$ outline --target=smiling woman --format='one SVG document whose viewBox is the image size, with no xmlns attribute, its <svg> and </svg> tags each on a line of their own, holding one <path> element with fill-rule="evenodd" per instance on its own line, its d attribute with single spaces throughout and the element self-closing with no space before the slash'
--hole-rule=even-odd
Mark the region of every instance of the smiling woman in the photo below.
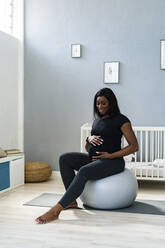
<svg viewBox="0 0 165 248">
<path fill-rule="evenodd" d="M 96 101 L 96 106 L 100 114 L 100 115 L 105 116 L 107 113 L 108 115 L 109 106 L 110 108 L 110 103 L 107 98 L 103 96 L 99 96 Z"/>
<path fill-rule="evenodd" d="M 120 113 L 116 97 L 111 89 L 107 88 L 104 88 L 97 92 L 94 98 L 94 115 L 95 119 L 92 126 L 91 135 L 87 138 L 86 147 L 88 154 L 75 152 L 67 153 L 61 155 L 59 161 L 61 175 L 66 191 L 62 198 L 60 200 L 53 208 L 43 215 L 37 218 L 36 221 L 41 224 L 57 219 L 61 211 L 68 208 L 77 207 L 76 199 L 80 196 L 84 189 L 85 185 L 88 180 L 95 180 L 100 179 L 117 174 L 123 171 L 125 167 L 125 163 L 123 157 L 136 151 L 138 148 L 136 137 L 132 129 L 130 120 L 124 115 Z M 129 145 L 121 150 L 121 136 L 124 135 Z M 74 170 L 78 171 L 76 176 Z"/>
<path fill-rule="evenodd" d="M 111 158 L 122 157 L 126 155 L 125 152 L 131 153 L 131 146 L 125 150 L 121 150 L 121 138 L 123 134 L 128 138 L 132 140 L 129 142 L 135 145 L 132 146 L 132 150 L 137 149 L 137 143 L 136 138 L 132 130 L 131 123 L 129 119 L 125 115 L 121 114 L 116 97 L 111 89 L 107 88 L 104 88 L 96 93 L 94 100 L 94 115 L 95 119 L 93 123 L 91 132 L 91 136 L 88 137 L 87 141 L 86 148 L 92 161 L 93 161 L 99 158 Z"/>
</svg>

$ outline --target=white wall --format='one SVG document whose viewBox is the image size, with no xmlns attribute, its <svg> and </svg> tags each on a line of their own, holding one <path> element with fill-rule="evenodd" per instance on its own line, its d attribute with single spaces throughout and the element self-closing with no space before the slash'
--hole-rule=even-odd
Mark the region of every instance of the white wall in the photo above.
<svg viewBox="0 0 165 248">
<path fill-rule="evenodd" d="M 18 131 L 19 127 L 18 118 L 19 120 L 18 95 L 18 86 L 19 80 L 18 73 L 19 43 L 17 39 L 5 33 L 0 32 L 0 147 L 7 149 L 13 149 L 19 147 L 19 135 Z"/>
</svg>

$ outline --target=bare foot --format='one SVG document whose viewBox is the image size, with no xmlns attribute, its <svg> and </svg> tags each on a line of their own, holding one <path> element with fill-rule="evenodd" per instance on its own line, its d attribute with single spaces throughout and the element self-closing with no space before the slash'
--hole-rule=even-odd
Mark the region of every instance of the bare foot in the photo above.
<svg viewBox="0 0 165 248">
<path fill-rule="evenodd" d="M 61 210 L 65 209 L 59 204 L 56 204 L 56 205 L 43 215 L 35 219 L 36 222 L 40 224 L 45 224 L 54 220 L 58 219 L 58 217 L 61 211 Z"/>
<path fill-rule="evenodd" d="M 66 207 L 65 206 L 64 210 L 71 208 L 77 208 L 78 206 L 77 202 L 75 201 L 71 203 Z"/>
</svg>

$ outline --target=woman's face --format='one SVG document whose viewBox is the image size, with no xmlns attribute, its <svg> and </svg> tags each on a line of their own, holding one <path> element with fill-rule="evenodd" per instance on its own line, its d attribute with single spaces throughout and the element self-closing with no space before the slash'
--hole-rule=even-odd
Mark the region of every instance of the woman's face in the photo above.
<svg viewBox="0 0 165 248">
<path fill-rule="evenodd" d="M 102 114 L 103 116 L 107 114 L 110 106 L 109 100 L 105 97 L 103 96 L 99 96 L 98 98 L 97 96 L 96 102 L 96 106 L 101 116 Z"/>
</svg>

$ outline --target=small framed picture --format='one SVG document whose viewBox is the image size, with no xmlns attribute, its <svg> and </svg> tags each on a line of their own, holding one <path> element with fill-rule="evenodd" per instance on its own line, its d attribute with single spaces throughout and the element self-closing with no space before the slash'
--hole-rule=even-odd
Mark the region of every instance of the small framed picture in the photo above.
<svg viewBox="0 0 165 248">
<path fill-rule="evenodd" d="M 81 57 L 81 45 L 79 44 L 72 44 L 71 47 L 71 57 L 73 58 L 77 58 Z"/>
<path fill-rule="evenodd" d="M 165 40 L 160 40 L 160 69 L 165 69 Z"/>
<path fill-rule="evenodd" d="M 104 62 L 104 83 L 119 83 L 119 62 L 115 62 L 116 61 L 112 62 Z"/>
</svg>

